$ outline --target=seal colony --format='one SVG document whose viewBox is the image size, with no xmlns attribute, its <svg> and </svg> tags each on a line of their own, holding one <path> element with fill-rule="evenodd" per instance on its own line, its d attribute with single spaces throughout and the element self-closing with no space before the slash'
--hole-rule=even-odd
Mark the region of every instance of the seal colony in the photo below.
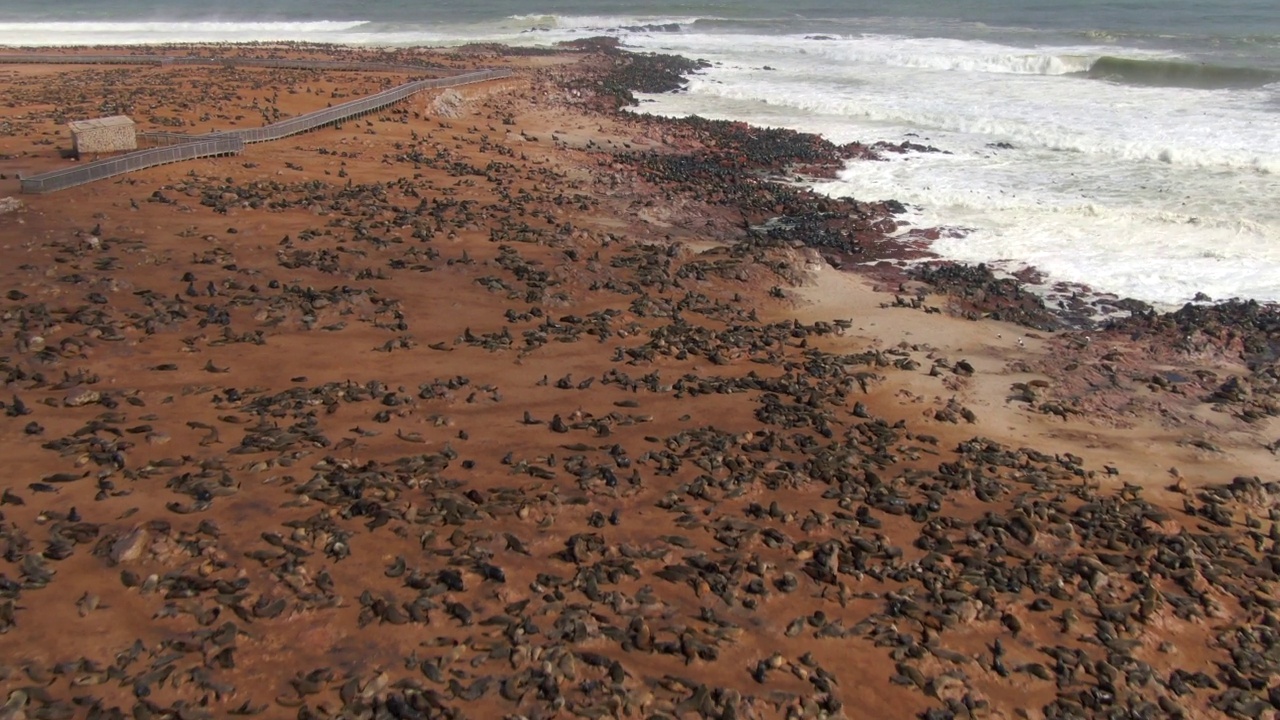
<svg viewBox="0 0 1280 720">
<path fill-rule="evenodd" d="M 441 78 L 421 78 L 387 90 L 265 126 L 248 130 L 215 131 L 202 135 L 187 135 L 165 132 L 142 134 L 145 143 L 159 142 L 169 147 L 134 149 L 102 160 L 22 178 L 22 192 L 50 192 L 176 161 L 241 154 L 246 144 L 277 140 L 319 128 L 357 119 L 383 110 L 427 88 L 448 87 L 505 76 L 507 71 L 482 70 L 477 72 Z M 21 62 L 58 61 L 72 63 L 83 57 L 83 64 L 137 64 L 152 62 L 159 65 L 180 64 L 248 64 L 260 67 L 280 67 L 367 71 L 395 70 L 417 74 L 427 68 L 369 63 L 347 63 L 298 59 L 220 59 L 189 57 L 129 55 L 107 56 L 54 56 L 34 54 L 10 56 L 0 55 L 0 62 Z M 131 139 L 133 122 L 124 115 L 108 119 L 127 123 Z M 73 138 L 74 153 L 78 156 L 82 153 L 80 138 Z M 181 146 L 176 151 L 171 148 L 174 144 Z M 99 124 L 104 120 L 86 121 Z"/>
<path fill-rule="evenodd" d="M 591 41 L 549 52 L 490 46 L 388 52 L 290 45 L 201 48 L 230 57 L 289 57 L 512 68 L 513 77 L 421 97 L 365 119 L 265 147 L 260 157 L 204 159 L 37 198 L 1 217 L 5 477 L 0 483 L 0 718 L 774 718 L 1119 718 L 1274 717 L 1279 704 L 1275 584 L 1280 562 L 1275 452 L 1275 313 L 1238 302 L 1161 314 L 1130 300 L 1074 298 L 1054 309 L 1020 282 L 976 268 L 898 262 L 934 230 L 900 227 L 894 204 L 820 198 L 796 183 L 887 152 L 929 152 L 927 147 L 834 146 L 816 137 L 718 122 L 660 119 L 623 112 L 638 92 L 672 91 L 698 64 Z M 0 180 L 55 163 L 65 116 L 123 111 L 156 128 L 269 123 L 399 80 L 340 71 L 262 67 L 87 67 L 60 65 L 0 67 L 8 101 L 0 111 Z"/>
</svg>

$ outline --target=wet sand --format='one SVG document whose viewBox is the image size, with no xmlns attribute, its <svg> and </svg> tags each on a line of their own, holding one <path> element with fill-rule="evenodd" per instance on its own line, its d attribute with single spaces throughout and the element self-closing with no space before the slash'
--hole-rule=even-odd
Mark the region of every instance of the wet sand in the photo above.
<svg viewBox="0 0 1280 720">
<path fill-rule="evenodd" d="M 377 116 L 246 150 L 243 156 L 178 163 L 23 201 L 24 208 L 0 216 L 4 479 L 0 480 L 0 718 L 43 717 L 905 717 L 1275 717 L 1277 531 L 1272 376 L 1258 349 L 1272 325 L 1142 315 L 1089 329 L 981 280 L 951 284 L 904 269 L 891 206 L 830 202 L 782 181 L 830 172 L 848 157 L 873 162 L 877 150 L 725 124 L 655 120 L 617 111 L 628 90 L 661 88 L 679 68 L 590 46 L 547 55 L 487 48 L 384 54 L 302 46 L 207 48 L 208 53 L 434 63 L 449 71 L 510 66 L 516 77 L 419 96 Z M 16 175 L 66 166 L 67 120 L 125 112 L 146 129 L 197 132 L 259 125 L 407 81 L 408 75 L 252 68 L 1 66 L 0 197 L 18 194 Z"/>
</svg>

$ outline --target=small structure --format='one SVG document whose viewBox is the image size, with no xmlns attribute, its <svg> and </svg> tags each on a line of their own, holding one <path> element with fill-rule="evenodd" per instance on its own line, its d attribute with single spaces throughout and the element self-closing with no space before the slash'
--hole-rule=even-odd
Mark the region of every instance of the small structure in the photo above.
<svg viewBox="0 0 1280 720">
<path fill-rule="evenodd" d="M 462 107 L 464 103 L 464 97 L 452 88 L 448 88 L 435 98 L 432 104 L 431 109 L 434 114 L 440 117 L 451 118 L 459 118 L 462 114 Z"/>
<path fill-rule="evenodd" d="M 119 115 L 86 120 L 74 121 L 68 123 L 72 136 L 73 146 L 77 154 L 118 152 L 137 150 L 135 122 L 126 116 Z"/>
</svg>

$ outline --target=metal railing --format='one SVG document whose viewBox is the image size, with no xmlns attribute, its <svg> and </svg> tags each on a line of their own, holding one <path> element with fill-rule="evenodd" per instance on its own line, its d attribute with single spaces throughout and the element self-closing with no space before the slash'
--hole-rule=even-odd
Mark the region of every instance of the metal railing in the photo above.
<svg viewBox="0 0 1280 720">
<path fill-rule="evenodd" d="M 461 85 L 509 76 L 509 70 L 490 69 L 441 78 L 425 79 L 411 82 L 371 95 L 291 118 L 259 128 L 241 129 L 211 133 L 203 137 L 237 136 L 248 144 L 276 140 L 372 113 L 399 102 L 423 90 Z"/>
<path fill-rule="evenodd" d="M 244 150 L 244 142 L 239 137 L 211 138 L 173 146 L 147 149 L 112 158 L 92 162 L 21 179 L 21 192 L 26 193 L 47 193 L 155 166 L 197 158 L 237 154 Z"/>
<path fill-rule="evenodd" d="M 175 132 L 151 131 L 136 132 L 136 139 L 140 145 L 146 144 L 152 146 L 165 146 L 189 143 L 195 141 L 203 139 L 205 135 L 194 135 Z"/>
<path fill-rule="evenodd" d="M 335 106 L 315 111 L 262 127 L 188 136 L 178 133 L 156 132 L 139 134 L 140 139 L 164 145 L 74 167 L 20 179 L 23 193 L 46 193 L 158 165 L 196 158 L 239 153 L 246 144 L 276 140 L 372 113 L 399 102 L 426 89 L 449 87 L 510 76 L 511 72 L 504 69 L 489 69 L 449 77 L 418 80 Z"/>
<path fill-rule="evenodd" d="M 257 128 L 240 129 L 197 135 L 158 131 L 137 133 L 138 140 L 168 145 L 209 138 L 233 136 L 240 137 L 247 144 L 276 140 L 365 115 L 395 104 L 417 93 L 427 89 L 456 86 L 510 76 L 510 71 L 499 69 L 491 69 L 447 77 L 418 80 L 391 89 Z"/>
<path fill-rule="evenodd" d="M 222 58 L 198 56 L 170 57 L 169 59 L 174 65 L 215 65 L 269 68 L 276 69 L 309 69 L 337 71 L 386 72 L 419 72 L 434 69 L 426 66 L 375 62 L 328 60 L 314 60 L 275 58 Z"/>
</svg>

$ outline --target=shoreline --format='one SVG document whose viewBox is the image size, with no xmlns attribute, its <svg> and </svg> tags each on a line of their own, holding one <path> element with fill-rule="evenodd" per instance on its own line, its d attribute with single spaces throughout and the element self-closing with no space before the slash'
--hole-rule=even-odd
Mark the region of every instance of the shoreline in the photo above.
<svg viewBox="0 0 1280 720">
<path fill-rule="evenodd" d="M 397 717 L 1040 717 L 1142 706 L 1210 718 L 1271 702 L 1259 638 L 1267 637 L 1277 512 L 1273 327 L 1270 311 L 1238 304 L 1135 317 L 1088 332 L 1027 327 L 1054 317 L 1021 288 L 970 268 L 939 269 L 927 278 L 834 269 L 828 259 L 892 260 L 893 206 L 829 198 L 769 180 L 872 156 L 876 149 L 736 123 L 644 119 L 618 111 L 632 92 L 677 86 L 686 60 L 617 54 L 603 41 L 542 53 L 488 46 L 404 52 L 452 66 L 503 64 L 516 76 L 415 98 L 358 122 L 252 147 L 242 156 L 164 166 L 48 196 L 19 196 L 26 207 L 0 216 L 4 394 L 0 431 L 12 479 L 3 483 L 0 624 L 11 659 L 0 661 L 0 694 L 22 712 L 147 707 L 154 716 L 220 717 L 233 710 L 325 717 L 383 711 Z M 290 117 L 382 86 L 360 73 L 252 68 L 0 68 L 13 107 L 0 109 L 0 172 L 54 160 L 60 117 L 112 105 L 193 129 L 228 120 L 244 128 L 274 110 Z"/>
<path fill-rule="evenodd" d="M 1189 307 L 1202 308 L 1223 305 L 1255 303 L 1280 310 L 1280 302 L 1234 297 L 1213 299 L 1201 291 L 1192 299 L 1181 303 L 1150 302 L 1094 288 L 1086 283 L 1051 279 L 1032 264 L 1010 271 L 999 264 L 958 260 L 939 255 L 925 246 L 940 234 L 958 237 L 969 229 L 954 226 L 926 227 L 899 220 L 899 234 L 885 240 L 885 256 L 913 262 L 911 266 L 898 262 L 902 276 L 916 280 L 938 266 L 951 265 L 994 269 L 994 279 L 1014 280 L 1045 301 L 1047 311 L 1058 316 L 1062 327 L 1082 331 L 1096 330 L 1124 317 L 1122 313 L 1151 312 L 1169 316 Z M 138 50 L 211 50 L 226 51 L 271 49 L 298 52 L 344 52 L 359 56 L 351 62 L 370 66 L 351 70 L 368 71 L 379 63 L 368 58 L 421 60 L 421 52 L 470 50 L 499 47 L 493 43 L 462 43 L 458 45 L 390 45 L 319 43 L 303 41 L 257 41 L 249 42 L 188 43 L 119 45 L 86 45 L 11 47 L 16 53 L 0 53 L 0 65 L 36 63 L 41 55 L 60 57 L 96 53 L 100 50 L 134 51 L 133 55 L 111 56 L 182 60 L 209 60 L 214 59 L 166 54 L 141 55 Z M 878 142 L 858 147 L 861 153 L 898 153 L 943 152 L 934 147 L 908 142 L 897 144 Z M 811 183 L 835 177 L 836 170 L 800 166 L 794 180 L 806 187 Z M 539 47 L 505 46 L 505 53 L 540 55 L 556 52 L 555 48 Z M 289 54 L 274 53 L 267 58 L 239 56 L 241 60 L 273 61 L 288 60 Z M 446 63 L 433 67 L 405 64 L 399 71 L 448 69 Z M 603 42 L 619 43 L 616 37 L 604 36 L 564 44 Z M 675 55 L 688 61 L 693 72 L 702 61 Z M 397 69 L 388 63 L 386 68 L 375 68 L 375 72 L 391 72 Z M 633 106 L 636 115 L 646 115 L 637 102 Z M 660 93 L 679 86 L 670 81 Z"/>
</svg>

